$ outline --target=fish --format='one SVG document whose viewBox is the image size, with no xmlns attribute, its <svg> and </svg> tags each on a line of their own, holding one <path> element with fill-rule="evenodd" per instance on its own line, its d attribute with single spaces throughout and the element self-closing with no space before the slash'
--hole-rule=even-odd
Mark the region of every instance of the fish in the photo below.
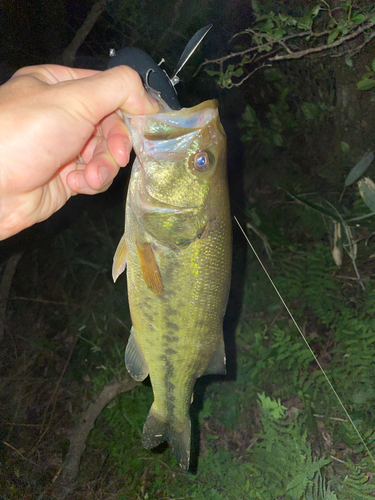
<svg viewBox="0 0 375 500">
<path fill-rule="evenodd" d="M 223 319 L 227 305 L 231 275 L 232 249 L 232 235 L 226 159 L 226 136 L 219 117 L 217 100 L 209 100 L 190 108 L 172 110 L 166 106 L 156 115 L 125 117 L 125 122 L 131 133 L 136 157 L 132 170 L 128 189 L 125 212 L 125 230 L 115 254 L 112 271 L 114 282 L 126 267 L 128 297 L 132 326 L 125 353 L 126 369 L 135 380 L 143 381 L 149 374 L 154 396 L 154 400 L 143 428 L 142 443 L 147 450 L 167 441 L 176 460 L 185 469 L 190 468 L 191 426 L 189 411 L 196 379 L 206 374 L 226 374 L 226 360 L 223 336 Z"/>
</svg>

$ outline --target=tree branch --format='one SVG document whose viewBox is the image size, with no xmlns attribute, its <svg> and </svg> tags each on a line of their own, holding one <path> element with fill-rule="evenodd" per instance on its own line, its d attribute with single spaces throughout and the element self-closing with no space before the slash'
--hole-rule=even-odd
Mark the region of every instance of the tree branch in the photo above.
<svg viewBox="0 0 375 500">
<path fill-rule="evenodd" d="M 282 55 L 277 55 L 269 59 L 271 61 L 278 61 L 290 59 L 299 59 L 307 55 L 319 52 L 333 48 L 339 46 L 348 41 L 355 38 L 361 34 L 366 30 L 374 26 L 374 23 L 369 23 L 354 32 L 339 39 L 329 44 L 322 45 L 315 48 L 311 48 Z"/>
<path fill-rule="evenodd" d="M 219 64 L 221 73 L 223 70 L 223 66 L 225 62 L 236 57 L 242 57 L 254 52 L 263 53 L 257 57 L 254 53 L 254 57 L 245 63 L 248 64 L 266 58 L 271 62 L 275 62 L 290 59 L 299 59 L 307 55 L 325 51 L 339 46 L 357 37 L 369 29 L 375 26 L 375 23 L 370 22 L 362 26 L 359 26 L 358 29 L 329 44 L 323 44 L 318 47 L 301 50 L 297 50 L 293 52 L 287 42 L 293 39 L 309 36 L 313 38 L 320 38 L 328 35 L 332 32 L 329 30 L 325 30 L 318 33 L 311 31 L 306 31 L 285 36 L 279 39 L 272 39 L 262 44 L 253 46 L 238 52 L 233 52 L 218 59 L 206 60 L 199 66 L 193 76 L 196 76 L 203 67 L 209 64 Z M 264 54 L 264 51 L 275 46 L 276 44 L 280 45 L 279 50 L 285 49 L 288 54 L 277 54 L 271 57 L 271 53 L 275 53 L 277 49 L 268 52 L 268 54 Z M 234 36 L 247 34 L 253 36 L 258 36 L 257 32 L 250 28 Z M 371 33 L 369 39 L 373 38 L 375 34 Z M 361 47 L 367 44 L 369 40 L 366 40 Z M 260 34 L 264 36 L 267 34 Z"/>
<path fill-rule="evenodd" d="M 84 41 L 90 32 L 102 13 L 106 7 L 106 0 L 98 0 L 93 6 L 82 25 L 78 30 L 75 35 L 73 39 L 69 45 L 65 50 L 62 57 L 64 65 L 72 67 L 73 66 L 77 51 Z"/>
<path fill-rule="evenodd" d="M 57 500 L 63 500 L 74 491 L 76 485 L 74 481 L 77 474 L 81 458 L 86 446 L 86 440 L 95 423 L 95 421 L 107 404 L 120 394 L 131 390 L 136 386 L 141 384 L 133 380 L 127 373 L 122 380 L 114 379 L 107 384 L 96 398 L 92 400 L 87 409 L 83 414 L 79 422 L 73 430 L 70 439 L 70 446 L 63 465 L 53 480 L 54 486 L 53 498 Z"/>
</svg>

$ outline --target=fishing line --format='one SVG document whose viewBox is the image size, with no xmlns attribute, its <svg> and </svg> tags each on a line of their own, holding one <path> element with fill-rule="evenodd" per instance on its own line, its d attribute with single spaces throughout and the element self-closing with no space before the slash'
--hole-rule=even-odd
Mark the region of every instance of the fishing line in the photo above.
<svg viewBox="0 0 375 500">
<path fill-rule="evenodd" d="M 375 459 L 369 448 L 365 442 L 357 427 L 351 417 L 344 405 L 342 401 L 328 377 L 326 373 L 318 359 L 309 344 L 305 336 L 293 316 L 290 310 L 282 297 L 268 272 L 253 246 L 244 230 L 240 224 L 236 216 L 233 216 L 236 222 L 257 259 L 270 282 L 271 283 L 279 298 L 289 315 L 293 323 L 297 329 L 306 345 L 324 376 L 328 384 L 338 401 L 341 407 L 349 422 L 350 422 L 368 454 L 375 466 Z"/>
</svg>

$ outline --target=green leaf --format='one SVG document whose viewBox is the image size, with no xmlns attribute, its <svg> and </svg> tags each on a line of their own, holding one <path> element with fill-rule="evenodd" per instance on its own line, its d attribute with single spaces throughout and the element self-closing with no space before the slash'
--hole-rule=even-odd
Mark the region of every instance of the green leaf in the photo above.
<svg viewBox="0 0 375 500">
<path fill-rule="evenodd" d="M 301 497 L 305 491 L 306 487 L 308 483 L 308 478 L 306 475 L 306 471 L 303 471 L 299 473 L 287 484 L 286 489 L 287 491 L 294 490 L 292 499 L 293 498 L 298 499 L 296 498 L 301 498 Z"/>
<path fill-rule="evenodd" d="M 318 109 L 316 105 L 314 103 L 308 102 L 304 102 L 301 107 L 301 109 L 305 117 L 309 120 L 313 120 L 317 117 L 318 113 Z"/>
<path fill-rule="evenodd" d="M 259 5 L 257 0 L 251 0 L 251 5 L 252 9 L 254 12 L 255 13 L 259 13 Z"/>
<path fill-rule="evenodd" d="M 366 15 L 359 13 L 353 16 L 351 20 L 354 22 L 359 24 L 364 22 L 366 19 Z"/>
<path fill-rule="evenodd" d="M 372 69 L 375 73 L 375 58 L 374 58 L 371 65 L 372 67 Z"/>
<path fill-rule="evenodd" d="M 264 72 L 264 75 L 267 81 L 272 82 L 277 82 L 282 80 L 282 76 L 283 76 L 280 70 L 277 68 L 271 67 L 273 68 L 266 68 Z"/>
<path fill-rule="evenodd" d="M 238 77 L 242 76 L 244 71 L 243 70 L 242 68 L 237 68 L 234 72 L 233 70 L 233 75 L 234 77 Z"/>
<path fill-rule="evenodd" d="M 343 141 L 341 141 L 340 146 L 341 146 L 341 150 L 345 153 L 348 153 L 350 149 L 350 148 L 349 144 Z"/>
<path fill-rule="evenodd" d="M 272 137 L 274 145 L 279 146 L 283 146 L 283 139 L 281 134 L 279 133 L 274 133 Z"/>
<path fill-rule="evenodd" d="M 362 198 L 365 203 L 370 209 L 373 212 L 375 212 L 375 184 L 370 178 L 366 177 L 363 179 L 359 180 L 358 185 L 359 191 Z"/>
<path fill-rule="evenodd" d="M 218 71 L 211 70 L 205 69 L 206 73 L 210 76 L 215 76 L 221 73 Z"/>
<path fill-rule="evenodd" d="M 270 398 L 270 397 L 266 396 L 264 392 L 262 394 L 258 393 L 259 402 L 258 403 L 261 409 L 262 413 L 270 415 L 273 419 L 277 420 L 281 419 L 285 417 L 285 411 L 287 408 L 282 405 L 280 399 L 276 400 Z"/>
<path fill-rule="evenodd" d="M 320 11 L 322 7 L 323 6 L 318 5 L 316 6 L 312 9 L 311 14 L 312 17 L 316 17 Z"/>
<path fill-rule="evenodd" d="M 348 187 L 360 178 L 368 168 L 372 162 L 374 158 L 374 154 L 373 152 L 369 152 L 364 155 L 363 156 L 359 162 L 352 168 L 347 177 L 345 181 L 345 186 Z"/>
<path fill-rule="evenodd" d="M 351 57 L 347 54 L 345 57 L 345 64 L 350 67 L 354 66 L 353 65 L 353 62 Z"/>
<path fill-rule="evenodd" d="M 268 19 L 264 24 L 263 28 L 264 30 L 264 31 L 268 32 L 272 30 L 274 28 L 274 24 L 272 20 L 270 19 Z"/>
<path fill-rule="evenodd" d="M 282 92 L 280 96 L 280 101 L 285 101 L 286 98 L 290 91 L 289 87 L 285 87 Z M 289 109 L 289 107 L 286 108 Z"/>
<path fill-rule="evenodd" d="M 251 0 L 251 2 L 252 10 L 256 13 L 258 13 L 260 11 L 258 2 L 255 0 Z"/>
<path fill-rule="evenodd" d="M 305 16 L 299 20 L 297 26 L 299 28 L 307 31 L 311 29 L 312 25 L 313 22 L 311 17 L 309 16 Z"/>
<path fill-rule="evenodd" d="M 252 125 L 255 123 L 256 119 L 256 113 L 254 109 L 249 105 L 247 105 L 245 109 L 245 112 L 243 113 L 241 118 L 246 122 L 248 122 L 247 125 Z"/>
<path fill-rule="evenodd" d="M 273 32 L 274 39 L 275 37 L 278 40 L 282 38 L 286 33 L 287 32 L 283 29 L 279 28 Z"/>
<path fill-rule="evenodd" d="M 288 195 L 292 198 L 301 203 L 307 207 L 321 214 L 322 215 L 327 216 L 338 222 L 342 222 L 342 219 L 339 214 L 338 214 L 334 211 L 326 208 L 319 204 L 314 203 L 307 200 L 297 195 L 292 195 L 291 193 L 287 192 Z"/>
<path fill-rule="evenodd" d="M 280 13 L 279 14 L 278 16 L 279 18 L 282 22 L 286 22 L 288 20 L 288 16 L 284 15 Z"/>
<path fill-rule="evenodd" d="M 337 28 L 335 28 L 330 34 L 328 38 L 327 43 L 329 45 L 337 38 L 340 33 L 340 30 Z"/>
<path fill-rule="evenodd" d="M 361 78 L 363 79 L 359 81 L 357 85 L 358 90 L 368 90 L 374 87 L 375 85 L 375 80 L 368 78 Z"/>
</svg>

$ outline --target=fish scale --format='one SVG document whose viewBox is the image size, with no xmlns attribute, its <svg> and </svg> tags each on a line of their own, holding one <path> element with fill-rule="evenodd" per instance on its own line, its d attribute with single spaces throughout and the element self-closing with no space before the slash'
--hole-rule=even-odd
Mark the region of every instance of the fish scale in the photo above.
<svg viewBox="0 0 375 500">
<path fill-rule="evenodd" d="M 113 268 L 114 280 L 123 271 L 126 260 L 129 306 L 133 325 L 126 351 L 125 360 L 129 373 L 137 380 L 143 380 L 149 373 L 154 395 L 154 401 L 144 426 L 142 441 L 145 448 L 151 448 L 166 440 L 178 462 L 187 470 L 190 459 L 190 423 L 189 410 L 196 379 L 206 373 L 225 373 L 225 356 L 223 338 L 223 321 L 230 282 L 231 258 L 231 226 L 226 167 L 226 138 L 218 116 L 217 102 L 207 101 L 193 108 L 125 119 L 131 132 L 137 158 L 133 167 L 127 198 L 125 218 L 125 231 L 115 255 Z"/>
</svg>

